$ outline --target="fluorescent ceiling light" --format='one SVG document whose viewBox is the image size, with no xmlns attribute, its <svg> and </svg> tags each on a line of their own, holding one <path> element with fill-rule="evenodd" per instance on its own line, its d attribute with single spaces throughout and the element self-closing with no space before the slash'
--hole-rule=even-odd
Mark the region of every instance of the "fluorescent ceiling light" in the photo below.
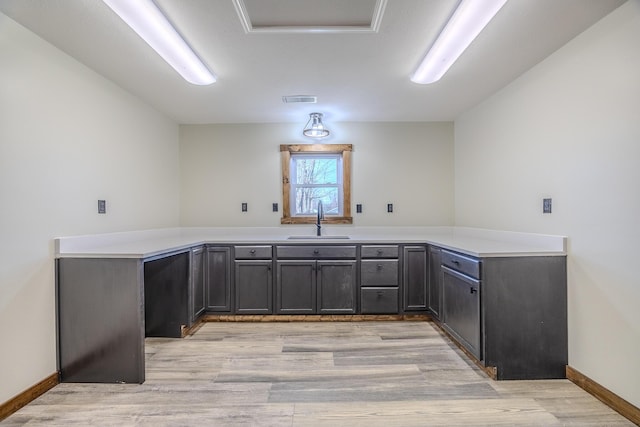
<svg viewBox="0 0 640 427">
<path fill-rule="evenodd" d="M 121 18 L 170 65 L 187 81 L 196 85 L 207 85 L 215 82 L 216 78 L 197 56 L 169 22 L 152 0 L 102 0 Z"/>
<path fill-rule="evenodd" d="M 454 13 L 411 78 L 414 83 L 427 84 L 438 81 L 497 13 L 508 0 L 462 0 Z"/>
</svg>

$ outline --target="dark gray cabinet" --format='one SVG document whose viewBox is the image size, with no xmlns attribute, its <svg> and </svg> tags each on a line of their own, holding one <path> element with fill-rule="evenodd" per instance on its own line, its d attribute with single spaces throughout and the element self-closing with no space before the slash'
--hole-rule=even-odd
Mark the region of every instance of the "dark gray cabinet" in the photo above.
<svg viewBox="0 0 640 427">
<path fill-rule="evenodd" d="M 489 374 L 497 379 L 527 379 L 564 378 L 567 361 L 567 283 L 566 256 L 513 256 L 476 258 L 433 246 L 421 245 L 330 245 L 290 244 L 275 247 L 267 244 L 263 247 L 212 245 L 168 252 L 145 258 L 61 258 L 56 260 L 56 286 L 58 357 L 61 382 L 143 382 L 145 378 L 144 335 L 179 336 L 183 327 L 204 311 L 211 313 L 232 314 L 237 307 L 240 312 L 267 312 L 269 308 L 279 314 L 353 313 L 359 305 L 363 313 L 422 311 L 428 306 L 436 321 L 475 356 Z M 269 273 L 269 266 L 276 266 L 276 271 Z"/>
<path fill-rule="evenodd" d="M 355 314 L 357 305 L 356 302 L 356 260 L 323 260 L 316 263 L 317 275 L 317 312 L 320 314 Z"/>
<path fill-rule="evenodd" d="M 442 293 L 442 278 L 440 266 L 441 264 L 441 251 L 440 247 L 430 246 L 428 248 L 428 279 L 427 283 L 428 295 L 428 308 L 432 316 L 436 319 L 441 319 Z"/>
<path fill-rule="evenodd" d="M 566 258 L 562 256 L 486 257 L 480 259 L 442 249 L 441 254 L 441 272 L 443 283 L 443 296 L 440 322 L 445 330 L 484 365 L 495 379 L 531 379 L 564 378 L 567 361 L 567 313 Z"/>
<path fill-rule="evenodd" d="M 361 249 L 360 276 L 360 309 L 362 314 L 397 314 L 399 310 L 398 300 L 399 286 L 399 245 L 363 245 Z"/>
<path fill-rule="evenodd" d="M 565 378 L 568 360 L 567 337 L 567 287 L 566 256 L 536 256 L 532 257 L 502 257 L 482 258 L 481 288 L 483 362 L 485 366 L 495 368 L 497 379 L 530 379 Z"/>
<path fill-rule="evenodd" d="M 130 258 L 64 258 L 56 260 L 56 277 L 58 360 L 61 382 L 143 383 L 145 379 L 145 320 L 144 269 L 142 260 Z"/>
<path fill-rule="evenodd" d="M 478 359 L 482 359 L 481 337 L 480 298 L 480 274 L 479 261 L 446 251 L 442 251 L 441 256 L 442 264 L 441 268 L 443 285 L 443 306 L 442 325 L 452 335 L 472 354 Z"/>
<path fill-rule="evenodd" d="M 235 254 L 235 274 L 234 278 L 235 292 L 235 313 L 240 314 L 273 314 L 273 271 L 272 250 L 272 246 L 237 246 L 234 248 Z"/>
<path fill-rule="evenodd" d="M 205 249 L 202 247 L 193 248 L 190 255 L 191 259 L 190 298 L 190 303 L 191 325 L 205 312 L 205 272 L 204 268 L 205 262 Z"/>
<path fill-rule="evenodd" d="M 147 260 L 144 264 L 144 290 L 145 336 L 152 337 L 182 337 L 183 329 L 190 324 L 189 301 L 188 294 L 190 251 L 188 251 L 157 259 Z"/>
<path fill-rule="evenodd" d="M 273 314 L 273 280 L 272 261 L 268 260 L 235 260 L 235 312 L 238 314 Z"/>
<path fill-rule="evenodd" d="M 425 245 L 403 246 L 403 308 L 405 312 L 427 311 L 427 272 L 428 268 L 427 261 L 427 249 Z"/>
<path fill-rule="evenodd" d="M 206 310 L 212 312 L 217 312 L 230 313 L 232 310 L 232 301 L 231 296 L 232 292 L 231 261 L 231 249 L 228 247 L 208 246 L 206 249 L 206 274 L 205 278 L 206 282 Z"/>
<path fill-rule="evenodd" d="M 278 314 L 314 314 L 316 310 L 317 283 L 316 278 L 316 260 L 287 260 L 287 261 L 277 261 L 277 271 L 276 310 Z"/>
<path fill-rule="evenodd" d="M 356 261 L 344 260 L 289 260 L 277 262 L 277 293 L 276 312 L 281 314 L 354 314 L 356 310 Z"/>
<path fill-rule="evenodd" d="M 276 314 L 355 314 L 357 307 L 357 275 L 356 246 L 321 246 L 288 245 L 277 247 L 276 280 Z"/>
</svg>

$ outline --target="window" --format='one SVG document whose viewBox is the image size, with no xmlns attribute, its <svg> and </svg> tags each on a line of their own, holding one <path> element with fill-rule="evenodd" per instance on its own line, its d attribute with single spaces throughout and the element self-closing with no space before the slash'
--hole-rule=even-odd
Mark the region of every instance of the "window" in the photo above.
<svg viewBox="0 0 640 427">
<path fill-rule="evenodd" d="M 322 202 L 325 218 L 324 223 L 347 224 L 352 223 L 350 203 L 350 156 L 352 149 L 352 145 L 322 144 L 311 145 L 280 145 L 282 164 L 283 194 L 283 217 L 280 223 L 287 224 L 297 224 L 315 223 L 318 206 L 318 202 Z"/>
<path fill-rule="evenodd" d="M 291 216 L 307 216 L 317 214 L 318 203 L 322 202 L 325 215 L 335 215 L 342 216 L 343 211 L 342 188 L 342 159 L 340 154 L 331 154 L 325 155 L 296 153 L 291 155 L 290 166 L 290 199 Z"/>
</svg>

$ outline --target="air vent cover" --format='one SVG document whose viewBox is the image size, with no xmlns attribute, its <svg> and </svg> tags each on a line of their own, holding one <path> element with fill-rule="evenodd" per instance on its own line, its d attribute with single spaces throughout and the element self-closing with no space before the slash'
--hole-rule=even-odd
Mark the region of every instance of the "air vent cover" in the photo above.
<svg viewBox="0 0 640 427">
<path fill-rule="evenodd" d="M 283 96 L 281 100 L 285 103 L 317 103 L 317 97 L 315 96 L 303 95 L 292 95 L 288 96 Z"/>
</svg>

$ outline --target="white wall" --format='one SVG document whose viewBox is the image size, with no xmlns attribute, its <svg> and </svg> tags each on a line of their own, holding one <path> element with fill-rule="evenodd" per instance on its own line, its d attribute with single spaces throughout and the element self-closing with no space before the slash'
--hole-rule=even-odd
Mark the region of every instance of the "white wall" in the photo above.
<svg viewBox="0 0 640 427">
<path fill-rule="evenodd" d="M 179 225 L 178 126 L 138 100 L 53 47 L 0 13 L 0 168 L 0 326 L 0 404 L 56 372 L 53 238 L 57 236 L 171 226 Z M 107 215 L 97 215 L 98 198 L 107 200 Z"/>
<path fill-rule="evenodd" d="M 333 133 L 330 139 L 322 143 L 353 144 L 352 163 L 352 214 L 356 226 L 437 225 L 451 225 L 453 220 L 453 123 L 404 123 L 327 123 Z M 281 168 L 279 144 L 310 143 L 301 136 L 301 124 L 264 124 L 180 125 L 181 159 L 181 225 L 186 226 L 279 226 L 282 212 L 272 213 L 272 203 L 277 202 L 282 208 Z M 387 203 L 394 203 L 394 213 L 389 215 L 386 211 Z M 363 204 L 363 214 L 355 213 L 355 203 Z M 242 202 L 248 202 L 248 213 L 242 213 L 240 209 Z"/>
<path fill-rule="evenodd" d="M 638 249 L 640 242 L 640 22 L 640 0 L 631 0 L 485 102 L 462 115 L 455 123 L 455 225 L 568 235 L 570 247 L 568 261 L 569 365 L 636 405 L 640 406 L 640 277 L 638 273 Z M 553 197 L 553 213 L 543 216 L 542 212 L 542 197 Z"/>
</svg>

